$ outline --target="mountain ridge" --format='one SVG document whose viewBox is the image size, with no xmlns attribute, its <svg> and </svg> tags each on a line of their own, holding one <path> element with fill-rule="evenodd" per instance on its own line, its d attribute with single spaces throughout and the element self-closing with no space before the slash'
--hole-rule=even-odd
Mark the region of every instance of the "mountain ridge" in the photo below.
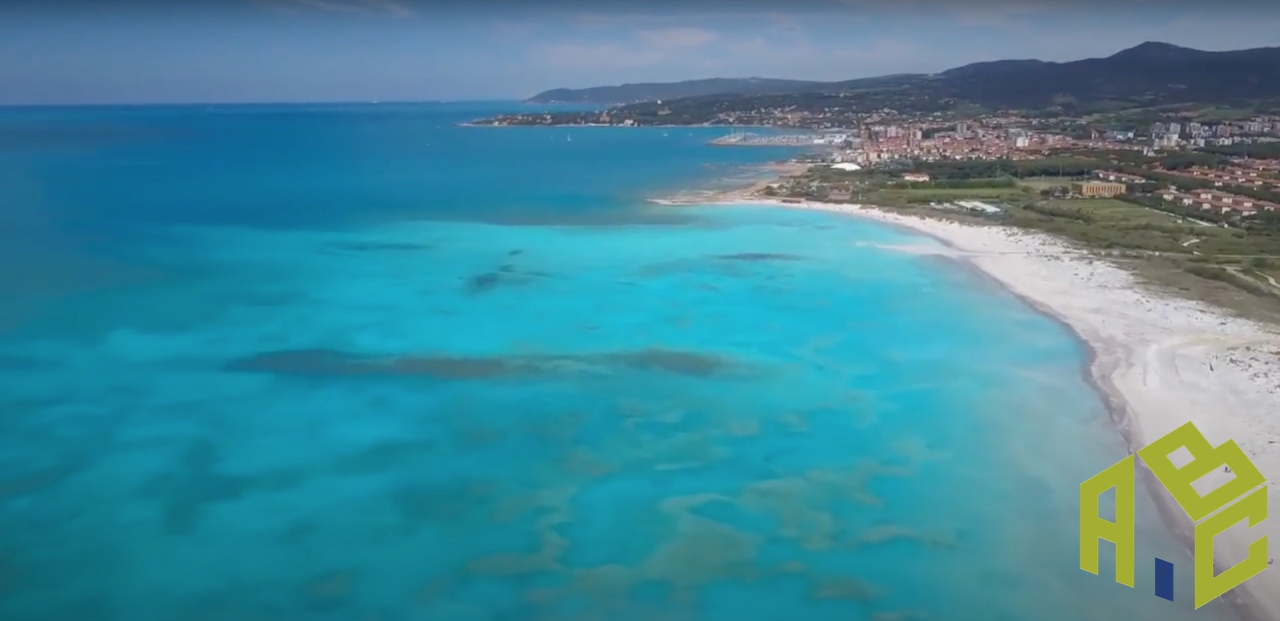
<svg viewBox="0 0 1280 621">
<path fill-rule="evenodd" d="M 817 87 L 825 83 L 809 81 L 784 79 L 751 77 L 747 78 L 711 78 L 673 82 L 628 83 L 579 89 L 558 88 L 542 92 L 526 100 L 527 103 L 623 104 L 685 97 L 726 94 L 765 94 L 787 92 L 798 92 L 808 87 Z"/>
<path fill-rule="evenodd" d="M 1280 47 L 1264 47 L 1225 51 L 1206 51 L 1155 41 L 1147 41 L 1105 57 L 1060 62 L 1025 59 L 998 60 L 970 63 L 933 74 L 898 74 L 831 82 L 761 78 L 717 78 L 664 83 L 644 83 L 576 89 L 554 89 L 525 100 L 532 103 L 576 103 L 615 105 L 697 97 L 782 95 L 810 93 L 833 93 L 889 86 L 926 88 L 942 96 L 967 100 L 981 105 L 1006 106 L 1041 105 L 1063 99 L 1149 98 L 1179 100 L 1197 97 L 1221 98 L 1280 97 Z"/>
</svg>

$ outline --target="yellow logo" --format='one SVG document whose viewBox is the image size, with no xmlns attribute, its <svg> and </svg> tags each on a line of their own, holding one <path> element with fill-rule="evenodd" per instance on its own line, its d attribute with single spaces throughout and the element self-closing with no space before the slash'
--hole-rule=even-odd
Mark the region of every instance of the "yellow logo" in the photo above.
<svg viewBox="0 0 1280 621">
<path fill-rule="evenodd" d="M 1214 448 L 1192 423 L 1187 423 L 1136 453 L 1194 522 L 1194 605 L 1197 609 L 1261 573 L 1268 565 L 1267 536 L 1261 536 L 1249 545 L 1247 559 L 1215 575 L 1214 536 L 1247 519 L 1251 528 L 1266 519 L 1268 514 L 1267 491 L 1263 475 L 1233 440 Z M 1082 570 L 1098 575 L 1100 540 L 1114 543 L 1116 554 L 1115 576 L 1118 583 L 1133 587 L 1135 570 L 1135 459 L 1130 455 L 1080 485 L 1080 566 Z M 1156 596 L 1173 601 L 1173 564 L 1155 558 Z M 1192 485 L 1202 477 L 1224 468 L 1233 475 L 1232 479 L 1202 496 Z M 1115 522 L 1099 518 L 1099 496 L 1113 487 L 1115 491 Z M 1190 454 L 1191 460 L 1179 468 L 1170 457 L 1181 449 Z"/>
</svg>

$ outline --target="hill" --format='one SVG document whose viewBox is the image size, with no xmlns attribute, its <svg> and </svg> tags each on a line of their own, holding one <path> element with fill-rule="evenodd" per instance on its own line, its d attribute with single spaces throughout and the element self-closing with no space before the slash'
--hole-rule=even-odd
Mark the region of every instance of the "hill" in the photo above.
<svg viewBox="0 0 1280 621">
<path fill-rule="evenodd" d="M 968 64 L 933 76 L 907 74 L 834 82 L 823 82 L 757 78 L 735 79 L 718 78 L 669 83 L 630 84 L 573 90 L 557 89 L 538 94 L 527 101 L 537 103 L 574 103 L 619 104 L 721 95 L 765 95 L 815 93 L 832 93 L 889 86 L 927 86 L 940 94 L 988 106 L 1033 106 L 1065 101 L 1091 101 L 1114 99 L 1154 98 L 1170 103 L 1280 96 L 1280 47 L 1214 52 L 1197 50 L 1159 42 L 1147 42 L 1106 57 L 1058 63 L 1036 60 L 1006 60 Z"/>
<path fill-rule="evenodd" d="M 886 108 L 906 113 L 937 112 L 965 115 L 984 110 L 1016 110 L 1066 116 L 1177 104 L 1198 104 L 1248 107 L 1249 103 L 1280 101 L 1280 47 L 1213 52 L 1148 41 L 1106 57 L 1064 62 L 1033 60 L 1004 60 L 969 64 L 931 75 L 904 74 L 835 82 L 750 79 L 718 79 L 662 84 L 637 84 L 593 89 L 548 91 L 531 100 L 542 102 L 609 103 L 630 102 L 608 112 L 526 116 L 517 115 L 486 121 L 495 124 L 575 124 L 579 123 L 632 124 L 773 124 L 785 116 L 825 117 L 835 127 L 851 114 Z"/>
<path fill-rule="evenodd" d="M 539 93 L 525 101 L 529 103 L 573 103 L 611 105 L 702 96 L 735 94 L 742 95 L 799 92 L 824 89 L 825 83 L 793 80 L 758 78 L 712 78 L 669 83 L 643 83 L 575 89 L 560 88 Z"/>
<path fill-rule="evenodd" d="M 1065 103 L 1077 105 L 1111 100 L 1121 103 L 1181 103 L 1185 102 L 1224 103 L 1232 100 L 1280 97 L 1280 48 L 1260 48 L 1234 51 L 1210 52 L 1155 42 L 1148 42 L 1107 57 L 1059 63 L 1030 60 L 1001 61 L 972 64 L 942 72 L 936 86 L 942 94 L 982 105 L 1000 107 L 1031 107 Z"/>
</svg>

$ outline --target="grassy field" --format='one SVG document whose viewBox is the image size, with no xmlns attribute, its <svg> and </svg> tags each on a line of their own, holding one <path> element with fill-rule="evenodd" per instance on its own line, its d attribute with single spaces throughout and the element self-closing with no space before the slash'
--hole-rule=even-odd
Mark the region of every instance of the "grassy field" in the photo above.
<svg viewBox="0 0 1280 621">
<path fill-rule="evenodd" d="M 1010 211 L 1010 224 L 1049 231 L 1106 249 L 1149 251 L 1197 257 L 1204 261 L 1221 262 L 1236 262 L 1260 255 L 1280 257 L 1280 235 L 1273 233 L 1247 232 L 1239 229 L 1200 225 L 1175 215 L 1114 199 L 1044 200 L 1033 206 L 1018 207 Z"/>
<path fill-rule="evenodd" d="M 915 203 L 942 202 L 958 200 L 971 200 L 984 199 L 1003 200 L 1028 199 L 1031 195 L 1027 189 L 1018 187 L 993 187 L 991 188 L 925 188 L 903 189 L 883 189 L 875 192 L 869 200 L 896 203 Z"/>
<path fill-rule="evenodd" d="M 1248 232 L 1214 226 L 1203 226 L 1174 215 L 1114 199 L 1077 199 L 1026 202 L 1012 205 L 1002 219 L 1007 224 L 1051 233 L 1100 250 L 1147 282 L 1182 296 L 1206 301 L 1247 317 L 1280 324 L 1280 287 L 1272 283 L 1273 278 L 1280 284 L 1280 235 Z M 942 211 L 916 205 L 903 208 L 909 213 L 965 222 L 989 222 L 991 218 Z"/>
<path fill-rule="evenodd" d="M 1045 189 L 1055 187 L 1069 186 L 1072 181 L 1070 177 L 1031 177 L 1031 178 L 1016 179 L 1018 185 L 1037 190 Z"/>
<path fill-rule="evenodd" d="M 1204 276 L 1188 271 L 1187 261 L 1165 257 L 1119 260 L 1120 264 L 1149 284 L 1183 297 L 1205 301 L 1218 307 L 1230 310 L 1241 316 L 1280 325 L 1280 298 L 1263 293 L 1253 286 L 1243 286 L 1238 282 L 1225 280 L 1221 277 Z"/>
<path fill-rule="evenodd" d="M 1249 230 L 1201 224 L 1165 211 L 1116 199 L 1041 199 L 1038 190 L 1070 182 L 1056 177 L 1031 177 L 1016 180 L 1016 187 L 955 188 L 923 187 L 912 188 L 886 187 L 889 178 L 866 176 L 851 184 L 858 187 L 856 200 L 923 216 L 971 222 L 998 222 L 1009 225 L 1051 233 L 1098 250 L 1112 260 L 1123 263 L 1151 283 L 1189 297 L 1204 300 L 1247 316 L 1280 324 L 1280 230 Z M 930 203 L 956 202 L 962 200 L 980 200 L 1003 205 L 1008 210 L 998 216 L 974 214 L 930 208 Z"/>
<path fill-rule="evenodd" d="M 1104 249 L 1164 252 L 1192 254 L 1183 244 L 1195 238 L 1197 228 L 1209 228 L 1182 222 L 1179 218 L 1113 199 L 1044 200 L 1034 205 L 1011 209 L 1008 223 L 1054 233 Z"/>
<path fill-rule="evenodd" d="M 1028 169 L 1061 166 L 1065 167 L 1078 166 L 1083 162 L 1088 161 L 1088 158 L 1084 158 L 1074 154 L 1059 154 L 1025 160 L 1018 160 L 1012 163 L 1018 168 L 1024 170 Z"/>
<path fill-rule="evenodd" d="M 1061 209 L 1076 209 L 1094 216 L 1102 225 L 1122 226 L 1132 224 L 1183 224 L 1183 219 L 1173 214 L 1149 209 L 1139 205 L 1115 199 L 1105 198 L 1093 199 L 1059 199 L 1042 201 L 1044 205 Z"/>
<path fill-rule="evenodd" d="M 1252 117 L 1255 113 L 1253 109 L 1249 108 L 1210 108 L 1196 111 L 1194 119 L 1201 122 L 1244 120 Z"/>
<path fill-rule="evenodd" d="M 1113 199 L 1081 199 L 1044 201 L 1011 209 L 1007 219 L 1010 224 L 1057 234 L 1103 250 L 1128 254 L 1134 269 L 1156 284 L 1173 288 L 1249 316 L 1280 323 L 1280 288 L 1272 280 L 1280 281 L 1280 233 L 1247 231 L 1239 229 L 1200 225 L 1175 215 Z"/>
</svg>

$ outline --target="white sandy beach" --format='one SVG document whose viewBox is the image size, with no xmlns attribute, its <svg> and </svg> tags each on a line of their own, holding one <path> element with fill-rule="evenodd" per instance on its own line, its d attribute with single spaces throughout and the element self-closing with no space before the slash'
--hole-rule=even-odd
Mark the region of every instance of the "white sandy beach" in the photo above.
<svg viewBox="0 0 1280 621">
<path fill-rule="evenodd" d="M 1190 420 L 1215 444 L 1234 439 L 1266 476 L 1273 499 L 1280 473 L 1280 330 L 1230 316 L 1207 305 L 1146 290 L 1129 273 L 1053 236 L 998 226 L 982 226 L 909 216 L 859 205 L 746 200 L 730 202 L 833 211 L 907 227 L 947 242 L 949 250 L 929 244 L 900 250 L 938 252 L 966 260 L 1030 302 L 1065 322 L 1094 349 L 1093 378 L 1108 398 L 1121 432 L 1133 451 Z M 1280 570 L 1271 569 L 1226 596 L 1243 598 L 1233 604 L 1250 618 L 1280 619 Z M 1242 524 L 1218 538 L 1217 555 L 1222 567 L 1233 565 L 1247 556 L 1247 546 L 1261 534 L 1269 535 L 1272 556 L 1280 556 L 1273 547 L 1280 544 L 1280 519 L 1269 519 L 1250 531 Z M 1166 517 L 1183 529 L 1189 549 L 1191 541 L 1190 520 L 1166 497 Z M 1231 476 L 1220 471 L 1214 475 L 1224 480 Z"/>
</svg>

